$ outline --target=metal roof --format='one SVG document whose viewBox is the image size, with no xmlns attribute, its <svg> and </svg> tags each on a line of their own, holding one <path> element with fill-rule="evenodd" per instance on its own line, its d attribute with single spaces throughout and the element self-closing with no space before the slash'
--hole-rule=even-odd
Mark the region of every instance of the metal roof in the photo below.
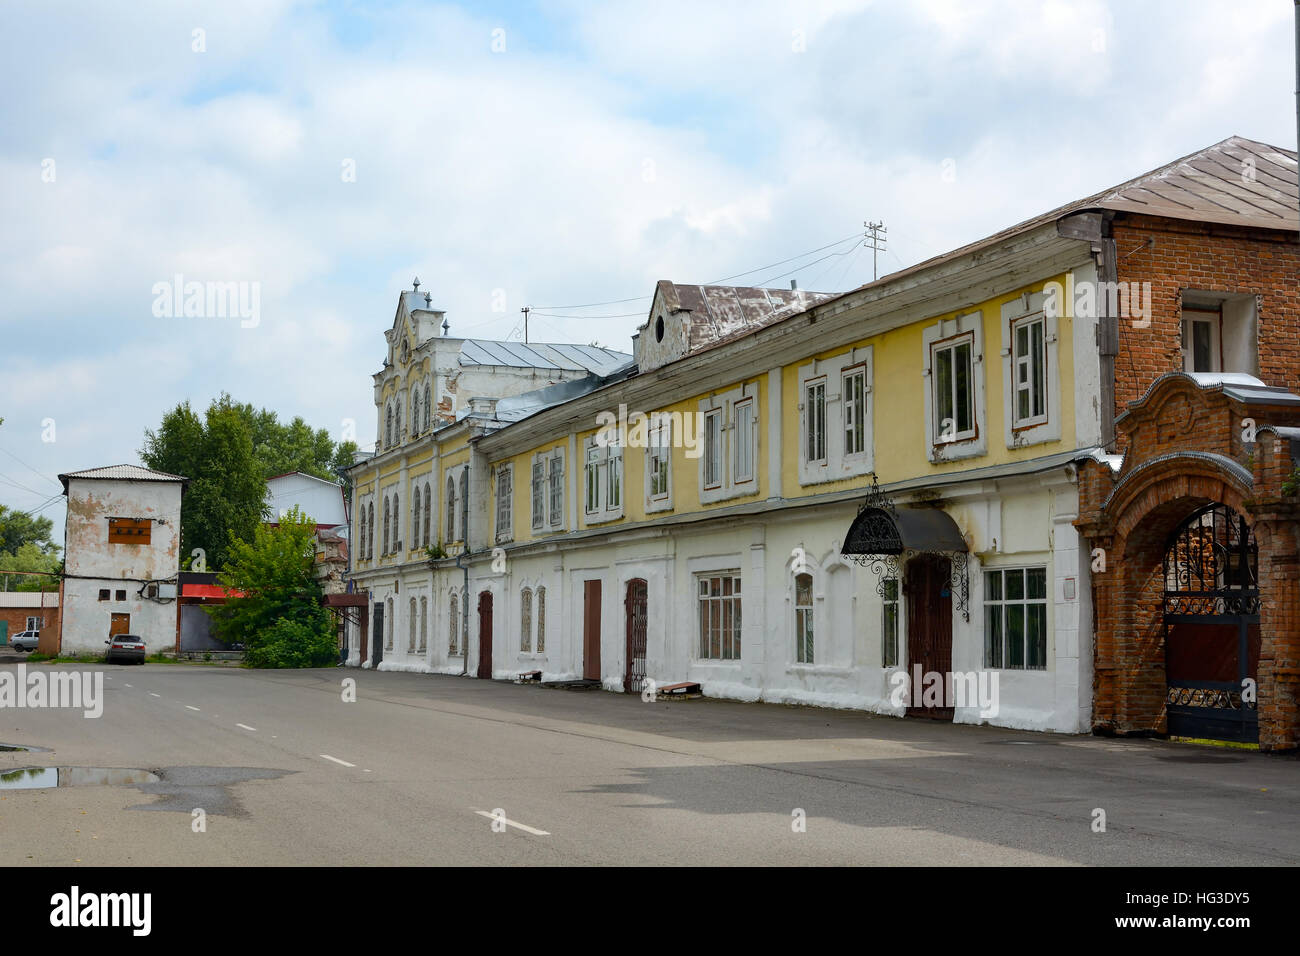
<svg viewBox="0 0 1300 956">
<path fill-rule="evenodd" d="M 187 477 L 157 471 L 140 466 L 127 464 L 120 464 L 58 475 L 66 494 L 69 479 L 94 479 L 136 481 L 151 481 L 168 482 L 172 481 L 189 482 Z"/>
<path fill-rule="evenodd" d="M 563 371 L 583 371 L 605 376 L 632 361 L 632 356 L 610 349 L 594 346 L 567 344 L 552 344 L 508 342 L 476 339 L 465 339 L 461 348 L 460 365 L 492 366 Z"/>
<path fill-rule="evenodd" d="M 928 552 L 967 552 L 968 548 L 959 528 L 953 518 L 945 511 L 933 508 L 903 508 L 892 511 L 876 507 L 868 507 L 859 512 L 851 524 L 843 542 L 841 553 L 849 555 L 900 555 L 905 551 Z"/>
<path fill-rule="evenodd" d="M 803 311 L 835 297 L 835 294 L 810 292 L 802 290 L 706 285 L 682 285 L 661 279 L 657 286 L 658 297 L 669 311 L 686 311 L 690 312 L 688 351 L 693 352 L 739 336 Z M 653 319 L 653 314 L 641 328 L 646 328 Z"/>
<path fill-rule="evenodd" d="M 1206 391 L 1219 391 L 1231 398 L 1246 404 L 1276 405 L 1300 405 L 1300 397 L 1281 387 L 1267 385 L 1257 378 L 1246 373 L 1191 373 L 1179 371 L 1171 371 L 1160 375 L 1149 385 L 1140 399 L 1128 403 L 1127 409 L 1115 418 L 1117 423 L 1125 420 L 1138 408 L 1143 405 L 1165 381 L 1176 378 L 1187 378 L 1199 389 Z"/>
</svg>

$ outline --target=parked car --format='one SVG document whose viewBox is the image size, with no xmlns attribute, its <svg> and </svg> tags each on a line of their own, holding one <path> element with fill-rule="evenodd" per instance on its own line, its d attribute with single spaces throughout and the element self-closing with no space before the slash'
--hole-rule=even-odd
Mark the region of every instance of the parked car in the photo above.
<svg viewBox="0 0 1300 956">
<path fill-rule="evenodd" d="M 128 662 L 143 663 L 145 658 L 145 642 L 139 636 L 127 634 L 119 634 L 104 643 L 110 646 L 106 659 L 108 663 L 121 662 Z"/>
<path fill-rule="evenodd" d="M 14 635 L 9 644 L 16 650 L 24 652 L 27 651 L 34 651 L 37 649 L 39 637 L 39 631 L 35 630 L 27 630 Z"/>
</svg>

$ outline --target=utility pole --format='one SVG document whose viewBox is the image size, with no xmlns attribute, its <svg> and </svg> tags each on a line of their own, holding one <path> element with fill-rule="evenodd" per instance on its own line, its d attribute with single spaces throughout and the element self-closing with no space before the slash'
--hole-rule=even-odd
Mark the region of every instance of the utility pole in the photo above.
<svg viewBox="0 0 1300 956">
<path fill-rule="evenodd" d="M 869 233 L 863 245 L 873 249 L 873 282 L 878 278 L 877 257 L 878 252 L 885 251 L 886 234 L 887 230 L 884 224 L 881 220 L 880 222 L 864 222 L 864 226 L 868 229 Z M 1295 1 L 1300 5 L 1300 0 Z"/>
<path fill-rule="evenodd" d="M 528 319 L 531 308 L 532 307 L 526 306 L 520 309 L 524 316 L 524 344 L 528 344 L 529 339 L 528 326 Z"/>
</svg>

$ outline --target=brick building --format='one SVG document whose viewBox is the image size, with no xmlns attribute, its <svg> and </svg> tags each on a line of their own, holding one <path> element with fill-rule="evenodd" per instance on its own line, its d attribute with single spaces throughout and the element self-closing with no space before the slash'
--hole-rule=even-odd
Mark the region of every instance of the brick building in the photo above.
<svg viewBox="0 0 1300 956">
<path fill-rule="evenodd" d="M 49 652 L 54 650 L 59 627 L 59 596 L 57 592 L 11 592 L 0 592 L 0 645 L 5 645 L 16 635 L 27 630 L 38 630 L 42 632 L 42 646 L 48 641 L 48 650 L 43 646 L 40 650 Z"/>
<path fill-rule="evenodd" d="M 1292 481 L 1300 442 L 1300 260 L 1295 153 L 1234 137 L 1099 196 L 1090 203 L 1101 277 L 1118 287 L 1099 323 L 1102 362 L 1101 403 L 1115 408 L 1115 431 L 1104 440 L 1110 454 L 1085 463 L 1080 468 L 1080 513 L 1076 525 L 1091 544 L 1095 616 L 1094 731 L 1123 734 L 1162 734 L 1255 742 L 1272 751 L 1300 747 L 1297 693 L 1300 689 L 1300 593 L 1297 589 L 1297 501 Z"/>
</svg>

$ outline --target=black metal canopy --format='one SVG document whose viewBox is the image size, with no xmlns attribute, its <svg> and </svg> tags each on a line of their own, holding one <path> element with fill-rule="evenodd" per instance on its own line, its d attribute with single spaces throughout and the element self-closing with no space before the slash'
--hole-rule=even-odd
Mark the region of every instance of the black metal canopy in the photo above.
<svg viewBox="0 0 1300 956">
<path fill-rule="evenodd" d="M 846 555 L 900 555 L 907 551 L 916 552 L 966 553 L 969 549 L 954 519 L 942 510 L 930 508 L 893 510 L 882 507 L 866 507 L 861 510 L 855 518 L 844 540 L 842 553 Z"/>
</svg>

